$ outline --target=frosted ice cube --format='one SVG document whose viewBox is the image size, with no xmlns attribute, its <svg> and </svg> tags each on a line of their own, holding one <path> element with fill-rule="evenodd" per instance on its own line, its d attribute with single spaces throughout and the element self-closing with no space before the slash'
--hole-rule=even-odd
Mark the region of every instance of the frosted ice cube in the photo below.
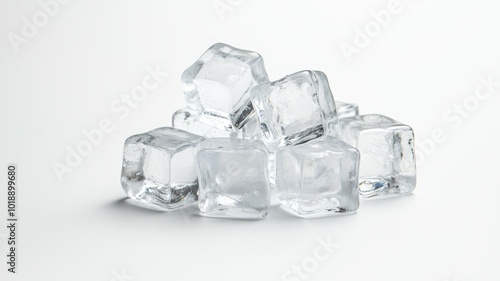
<svg viewBox="0 0 500 281">
<path fill-rule="evenodd" d="M 416 183 L 416 171 L 414 147 L 414 134 L 412 128 L 406 125 L 400 123 L 388 117 L 374 114 L 345 118 L 340 120 L 340 138 L 353 146 L 357 147 L 361 154 L 359 187 L 361 196 L 366 198 L 385 195 L 397 195 L 410 193 L 414 190 Z"/>
<path fill-rule="evenodd" d="M 121 185 L 129 197 L 149 206 L 165 210 L 177 209 L 197 201 L 197 192 L 198 186 L 197 173 L 194 155 L 196 145 L 203 137 L 180 130 L 168 127 L 153 130 L 149 132 L 132 136 L 125 141 L 121 179 Z"/>
<path fill-rule="evenodd" d="M 214 138 L 200 143 L 197 148 L 196 156 L 199 173 L 199 202 L 200 214 L 204 216 L 250 219 L 262 218 L 266 216 L 270 202 L 270 194 L 268 181 L 267 154 L 265 145 L 260 141 L 246 140 L 242 139 Z"/>
<path fill-rule="evenodd" d="M 201 113 L 212 122 L 219 123 L 228 128 L 241 128 L 253 114 L 253 109 L 248 94 L 251 88 L 256 85 L 269 82 L 262 57 L 257 53 L 251 51 L 241 50 L 225 44 L 217 43 L 211 47 L 190 67 L 182 73 L 182 80 L 185 97 L 189 108 Z"/>
<path fill-rule="evenodd" d="M 191 110 L 188 108 L 184 108 L 175 112 L 172 117 L 172 126 L 175 128 L 187 131 L 205 137 L 223 137 L 227 138 L 231 137 L 249 139 L 262 139 L 260 129 L 257 117 L 251 116 L 241 129 L 227 128 L 216 127 L 210 120 L 199 114 L 195 111 Z"/>
<path fill-rule="evenodd" d="M 359 115 L 359 109 L 358 105 L 351 103 L 347 103 L 339 101 L 336 101 L 337 114 L 338 114 L 339 119 L 342 118 L 357 116 Z"/>
<path fill-rule="evenodd" d="M 358 209 L 359 203 L 358 184 L 359 152 L 353 147 L 336 138 L 327 136 L 294 146 L 288 146 L 277 152 L 276 161 L 277 172 L 276 185 L 278 192 L 278 199 L 282 207 L 293 214 L 302 217 L 317 217 L 353 213 Z"/>
<path fill-rule="evenodd" d="M 338 124 L 338 120 L 335 103 L 325 74 L 319 71 L 302 71 L 287 76 L 280 80 L 256 86 L 252 89 L 250 96 L 254 107 L 260 122 L 263 138 L 270 150 L 276 150 L 287 145 L 297 144 L 309 140 L 325 135 L 335 135 Z"/>
</svg>

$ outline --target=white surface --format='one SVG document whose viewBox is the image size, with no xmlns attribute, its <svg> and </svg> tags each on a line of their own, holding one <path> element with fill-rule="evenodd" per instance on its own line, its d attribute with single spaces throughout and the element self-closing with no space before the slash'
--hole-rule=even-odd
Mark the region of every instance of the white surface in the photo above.
<svg viewBox="0 0 500 281">
<path fill-rule="evenodd" d="M 0 267 L 0 280 L 282 280 L 283 274 L 293 266 L 308 262 L 319 244 L 317 240 L 330 238 L 339 246 L 309 275 L 307 280 L 436 280 L 499 280 L 500 242 L 500 192 L 498 179 L 500 86 L 458 125 L 442 117 L 449 109 L 473 94 L 481 76 L 492 75 L 494 80 L 500 81 L 499 3 L 492 1 L 459 1 L 401 0 L 402 11 L 348 63 L 339 46 L 342 41 L 352 44 L 356 28 L 363 28 L 372 18 L 370 13 L 387 7 L 388 1 L 265 1 L 220 1 L 236 3 L 221 21 L 213 5 L 218 1 L 70 1 L 15 54 L 8 38 L 10 31 L 20 34 L 24 17 L 30 18 L 41 9 L 35 1 L 3 1 L 0 5 L 0 74 L 1 174 L 10 161 L 18 164 L 20 179 L 18 275 L 7 274 L 5 262 Z M 357 214 L 344 217 L 310 220 L 294 218 L 275 208 L 265 220 L 253 222 L 210 219 L 176 213 L 161 213 L 140 209 L 125 202 L 119 179 L 123 141 L 127 136 L 169 124 L 171 113 L 184 106 L 179 75 L 210 45 L 219 41 L 262 53 L 271 80 L 302 69 L 320 69 L 328 75 L 336 99 L 359 104 L 362 113 L 382 113 L 414 127 L 418 146 L 427 141 L 435 129 L 442 128 L 447 138 L 419 165 L 415 195 L 381 201 L 363 202 Z M 65 174 L 61 183 L 52 170 L 53 162 L 65 163 L 66 145 L 73 148 L 84 139 L 81 131 L 95 129 L 104 118 L 110 118 L 114 128 L 72 172 Z M 145 68 L 158 66 L 170 75 L 127 115 L 111 111 L 111 104 L 138 85 L 147 74 Z M 0 209 L 6 217 L 6 187 L 0 192 Z M 6 228 L 0 227 L 1 250 L 4 257 Z M 118 279 L 123 269 L 130 278 Z"/>
</svg>

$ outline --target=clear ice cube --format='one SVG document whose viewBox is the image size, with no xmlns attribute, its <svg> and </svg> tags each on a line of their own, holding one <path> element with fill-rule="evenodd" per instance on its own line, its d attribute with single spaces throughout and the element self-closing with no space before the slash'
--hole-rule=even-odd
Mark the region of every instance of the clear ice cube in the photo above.
<svg viewBox="0 0 500 281">
<path fill-rule="evenodd" d="M 253 109 L 248 94 L 251 88 L 259 84 L 269 82 L 262 57 L 257 53 L 251 51 L 241 50 L 225 44 L 217 43 L 211 47 L 190 67 L 182 73 L 182 80 L 185 97 L 189 108 L 201 113 L 212 122 L 223 124 L 225 127 L 239 129 L 244 125 L 253 114 Z"/>
<path fill-rule="evenodd" d="M 414 147 L 414 134 L 412 128 L 406 125 L 400 123 L 388 117 L 374 114 L 366 115 L 345 118 L 340 120 L 340 138 L 353 146 L 357 147 L 361 154 L 359 187 L 361 196 L 365 198 L 380 196 L 400 195 L 410 193 L 414 190 L 416 183 L 416 169 Z"/>
<path fill-rule="evenodd" d="M 204 216 L 249 219 L 258 219 L 266 216 L 270 203 L 270 194 L 268 181 L 267 154 L 266 148 L 262 141 L 228 138 L 212 138 L 200 143 L 197 148 L 196 156 L 199 174 L 199 202 L 200 214 Z"/>
<path fill-rule="evenodd" d="M 260 122 L 263 138 L 270 150 L 274 151 L 282 147 L 303 142 L 325 135 L 335 135 L 338 123 L 336 108 L 326 75 L 319 71 L 302 71 L 287 76 L 280 80 L 269 83 L 259 85 L 253 88 L 250 94 L 253 105 Z"/>
<path fill-rule="evenodd" d="M 184 108 L 175 112 L 172 117 L 172 126 L 175 128 L 187 131 L 201 136 L 213 138 L 214 137 L 220 137 L 227 138 L 231 137 L 249 139 L 262 139 L 259 125 L 260 125 L 256 116 L 251 116 L 241 129 L 227 128 L 216 127 L 210 120 L 204 117 L 204 115 L 188 108 Z"/>
<path fill-rule="evenodd" d="M 339 101 L 336 101 L 336 105 L 338 117 L 339 119 L 342 118 L 357 116 L 359 115 L 359 109 L 358 105 L 352 103 L 348 103 Z"/>
<path fill-rule="evenodd" d="M 172 126 L 175 128 L 187 131 L 201 136 L 210 137 L 234 137 L 239 133 L 231 128 L 222 128 L 213 126 L 208 119 L 205 118 L 197 112 L 188 108 L 184 108 L 175 112 L 172 117 Z"/>
<path fill-rule="evenodd" d="M 180 130 L 168 127 L 163 127 L 145 133 L 132 136 L 125 140 L 121 178 L 121 185 L 129 197 L 138 201 L 144 205 L 159 209 L 168 210 L 177 209 L 189 205 L 197 200 L 198 179 L 194 155 L 196 145 L 203 137 Z"/>
<path fill-rule="evenodd" d="M 359 152 L 353 147 L 334 137 L 326 136 L 301 144 L 293 146 L 288 146 L 277 152 L 276 161 L 277 172 L 276 179 L 276 185 L 278 193 L 278 199 L 283 209 L 297 216 L 304 217 L 318 217 L 353 213 L 358 209 L 359 203 L 358 184 Z"/>
</svg>

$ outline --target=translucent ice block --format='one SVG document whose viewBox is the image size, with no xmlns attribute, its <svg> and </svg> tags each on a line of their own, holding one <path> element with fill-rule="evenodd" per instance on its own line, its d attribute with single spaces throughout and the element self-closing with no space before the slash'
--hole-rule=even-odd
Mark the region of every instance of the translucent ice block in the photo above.
<svg viewBox="0 0 500 281">
<path fill-rule="evenodd" d="M 204 115 L 214 123 L 218 123 L 227 128 L 231 128 L 240 129 L 248 120 L 253 114 L 253 109 L 248 94 L 251 88 L 259 84 L 269 82 L 262 57 L 257 53 L 251 51 L 241 50 L 225 44 L 217 43 L 211 47 L 190 67 L 182 73 L 182 80 L 186 101 L 189 108 Z"/>
<path fill-rule="evenodd" d="M 241 129 L 216 127 L 216 125 L 208 119 L 194 111 L 187 108 L 183 108 L 175 112 L 172 117 L 172 123 L 173 127 L 206 137 L 222 137 L 229 138 L 227 137 L 250 139 L 262 139 L 258 121 L 255 116 L 250 117 L 248 121 L 243 126 Z"/>
<path fill-rule="evenodd" d="M 193 203 L 197 200 L 198 179 L 194 156 L 195 147 L 202 137 L 180 130 L 168 127 L 153 130 L 149 132 L 129 137 L 125 142 L 121 178 L 122 187 L 129 197 L 149 206 L 165 210 L 177 209 Z"/>
<path fill-rule="evenodd" d="M 250 96 L 261 125 L 263 139 L 271 150 L 275 151 L 279 148 L 289 145 L 297 144 L 325 135 L 335 135 L 338 124 L 338 120 L 335 103 L 325 74 L 319 71 L 303 71 L 287 76 L 279 81 L 258 85 L 252 89 Z"/>
<path fill-rule="evenodd" d="M 353 146 L 357 147 L 361 154 L 359 187 L 361 196 L 367 198 L 378 196 L 398 195 L 410 193 L 414 190 L 416 183 L 416 171 L 414 147 L 414 134 L 412 128 L 396 121 L 386 116 L 371 114 L 340 119 L 340 138 Z"/>
<path fill-rule="evenodd" d="M 337 114 L 338 114 L 339 119 L 342 118 L 357 116 L 359 115 L 359 107 L 355 104 L 351 103 L 347 103 L 339 101 L 336 101 Z"/>
<path fill-rule="evenodd" d="M 187 131 L 195 134 L 207 137 L 235 137 L 239 134 L 237 131 L 230 128 L 222 128 L 213 126 L 208 119 L 199 114 L 195 111 L 187 108 L 183 108 L 175 112 L 172 117 L 172 123 L 173 127 Z"/>
<path fill-rule="evenodd" d="M 359 152 L 353 147 L 333 137 L 322 137 L 299 145 L 289 146 L 277 152 L 276 161 L 277 172 L 276 179 L 276 185 L 278 193 L 278 199 L 282 207 L 289 212 L 300 217 L 318 217 L 352 213 L 356 211 L 359 205 L 358 184 Z"/>
<path fill-rule="evenodd" d="M 260 141 L 247 140 L 241 139 L 213 138 L 200 143 L 197 148 L 198 151 L 196 155 L 199 174 L 199 202 L 200 214 L 204 216 L 249 219 L 258 219 L 266 216 L 270 202 L 270 194 L 268 180 L 267 153 L 265 145 Z"/>
</svg>

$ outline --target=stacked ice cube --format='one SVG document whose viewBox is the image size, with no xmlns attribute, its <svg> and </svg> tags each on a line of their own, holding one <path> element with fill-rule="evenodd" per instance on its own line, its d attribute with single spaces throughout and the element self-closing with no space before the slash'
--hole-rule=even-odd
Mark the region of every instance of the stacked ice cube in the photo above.
<svg viewBox="0 0 500 281">
<path fill-rule="evenodd" d="M 173 127 L 166 127 L 130 137 L 125 142 L 121 182 L 128 196 L 146 206 L 166 210 L 176 210 L 197 203 L 201 216 L 252 219 L 265 218 L 274 197 L 283 209 L 299 217 L 318 217 L 354 213 L 359 207 L 359 198 L 379 198 L 412 193 L 416 179 L 413 130 L 409 127 L 382 115 L 359 115 L 358 107 L 353 104 L 334 101 L 326 75 L 320 71 L 300 71 L 273 82 L 268 78 L 262 57 L 257 53 L 218 43 L 209 48 L 181 77 L 187 107 L 176 111 L 172 118 Z"/>
</svg>

